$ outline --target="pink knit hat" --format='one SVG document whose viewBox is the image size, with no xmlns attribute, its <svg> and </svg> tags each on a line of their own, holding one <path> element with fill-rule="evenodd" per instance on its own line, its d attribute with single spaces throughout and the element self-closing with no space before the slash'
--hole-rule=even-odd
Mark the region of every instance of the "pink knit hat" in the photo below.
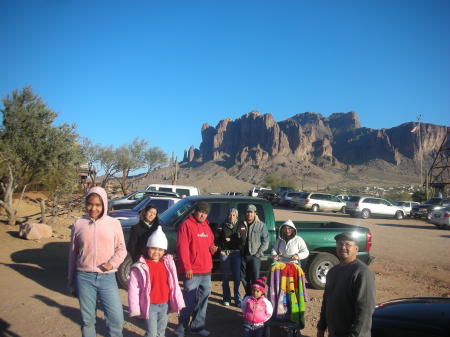
<svg viewBox="0 0 450 337">
<path fill-rule="evenodd" d="M 264 276 L 256 280 L 255 281 L 252 285 L 252 288 L 255 288 L 259 290 L 260 290 L 264 295 L 266 291 L 265 286 L 266 288 L 266 277 Z"/>
</svg>

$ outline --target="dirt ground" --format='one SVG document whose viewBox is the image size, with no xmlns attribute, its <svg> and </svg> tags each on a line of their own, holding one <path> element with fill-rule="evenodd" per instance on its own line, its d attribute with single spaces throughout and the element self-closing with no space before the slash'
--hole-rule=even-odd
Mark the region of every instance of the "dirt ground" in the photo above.
<svg viewBox="0 0 450 337">
<path fill-rule="evenodd" d="M 56 218 L 50 219 L 54 232 L 53 238 L 37 241 L 29 241 L 18 238 L 18 227 L 0 224 L 0 336 L 46 337 L 79 336 L 79 313 L 77 300 L 69 295 L 66 289 L 66 269 L 69 235 L 69 226 L 79 214 L 62 214 Z M 370 267 L 376 274 L 377 302 L 404 297 L 431 296 L 441 296 L 450 297 L 450 231 L 439 230 L 423 221 L 409 219 L 400 221 L 387 219 L 370 219 L 366 220 L 351 218 L 346 215 L 325 213 L 313 213 L 281 209 L 276 209 L 276 219 L 338 221 L 368 227 L 372 231 L 374 244 L 371 252 L 376 258 Z M 240 336 L 241 328 L 241 320 L 238 309 L 221 305 L 221 291 L 220 282 L 214 280 L 208 310 L 206 327 L 212 332 L 211 336 L 223 337 L 228 336 Z M 319 315 L 322 291 L 309 289 L 310 300 L 307 304 L 306 327 L 301 333 L 305 336 L 316 336 L 315 326 Z M 144 336 L 143 321 L 127 318 L 126 291 L 120 290 L 125 313 L 124 336 Z M 103 314 L 98 311 L 98 336 L 105 336 L 105 324 Z M 177 321 L 177 315 L 171 314 L 167 333 L 167 337 L 174 337 L 173 330 Z M 22 215 L 37 216 L 38 210 L 25 203 L 22 209 Z M 274 331 L 273 336 L 283 335 L 283 331 Z"/>
</svg>

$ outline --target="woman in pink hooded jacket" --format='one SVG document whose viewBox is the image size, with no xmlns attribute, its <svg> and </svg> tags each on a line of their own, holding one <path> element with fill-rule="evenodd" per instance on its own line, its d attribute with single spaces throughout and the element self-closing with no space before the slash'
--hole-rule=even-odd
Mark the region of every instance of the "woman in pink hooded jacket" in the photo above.
<svg viewBox="0 0 450 337">
<path fill-rule="evenodd" d="M 76 221 L 72 228 L 68 272 L 68 283 L 70 291 L 78 297 L 81 312 L 82 326 L 82 337 L 96 337 L 95 326 L 96 320 L 97 298 L 105 313 L 108 337 L 122 337 L 123 323 L 123 310 L 116 280 L 115 273 L 127 254 L 122 228 L 119 221 L 107 216 L 107 193 L 102 187 L 93 187 L 88 191 L 85 201 L 86 215 Z"/>
<path fill-rule="evenodd" d="M 145 256 L 141 256 L 138 262 L 132 265 L 130 269 L 130 276 L 128 288 L 128 296 L 130 316 L 145 319 L 147 328 L 145 337 L 164 337 L 168 319 L 167 312 L 178 312 L 186 306 L 183 297 L 178 281 L 177 273 L 174 261 L 172 255 L 165 255 L 168 243 L 165 235 L 162 230 L 161 226 L 158 226 L 155 232 L 149 237 L 146 245 L 147 249 Z"/>
</svg>

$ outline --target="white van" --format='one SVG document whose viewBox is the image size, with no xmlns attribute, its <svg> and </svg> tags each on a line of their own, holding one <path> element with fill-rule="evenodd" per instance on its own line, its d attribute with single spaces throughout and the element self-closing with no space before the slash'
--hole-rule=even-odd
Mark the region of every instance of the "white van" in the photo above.
<svg viewBox="0 0 450 337">
<path fill-rule="evenodd" d="M 192 186 L 175 185 L 161 184 L 151 184 L 145 189 L 148 190 L 152 191 L 173 192 L 178 194 L 182 197 L 193 196 L 200 195 L 200 191 L 199 188 Z"/>
</svg>

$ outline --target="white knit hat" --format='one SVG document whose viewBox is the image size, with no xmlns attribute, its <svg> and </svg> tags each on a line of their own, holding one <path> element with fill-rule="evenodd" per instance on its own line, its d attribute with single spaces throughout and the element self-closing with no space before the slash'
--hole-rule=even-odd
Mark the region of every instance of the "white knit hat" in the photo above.
<svg viewBox="0 0 450 337">
<path fill-rule="evenodd" d="M 163 231 L 161 226 L 158 226 L 155 232 L 149 237 L 146 245 L 147 247 L 160 248 L 166 250 L 167 250 L 168 245 L 168 241 L 166 236 Z"/>
</svg>

